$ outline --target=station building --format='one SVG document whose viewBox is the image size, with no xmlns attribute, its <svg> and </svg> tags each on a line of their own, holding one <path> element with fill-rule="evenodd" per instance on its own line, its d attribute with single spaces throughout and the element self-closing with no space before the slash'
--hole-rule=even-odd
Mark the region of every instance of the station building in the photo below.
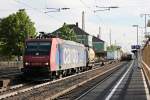
<svg viewBox="0 0 150 100">
<path fill-rule="evenodd" d="M 100 39 L 95 36 L 93 36 L 81 29 L 78 25 L 78 23 L 74 24 L 66 24 L 66 26 L 73 30 L 77 37 L 77 42 L 78 42 L 85 45 L 86 46 L 93 48 L 96 54 L 96 56 L 101 57 L 101 56 L 105 56 L 106 52 L 104 49 L 105 42 L 104 41 Z M 60 31 L 62 27 L 60 27 L 60 28 L 51 33 L 49 33 L 58 37 L 60 36 L 61 32 Z"/>
</svg>

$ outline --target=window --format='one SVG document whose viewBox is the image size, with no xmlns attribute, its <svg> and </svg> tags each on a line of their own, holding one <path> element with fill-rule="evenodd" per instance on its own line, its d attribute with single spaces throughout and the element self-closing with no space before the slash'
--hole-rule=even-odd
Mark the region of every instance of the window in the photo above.
<svg viewBox="0 0 150 100">
<path fill-rule="evenodd" d="M 27 42 L 26 45 L 25 51 L 25 55 L 49 55 L 50 49 L 51 49 L 51 45 L 50 42 L 46 41 L 42 42 L 44 41 L 40 42 L 42 41 L 35 41 L 33 42 Z"/>
</svg>

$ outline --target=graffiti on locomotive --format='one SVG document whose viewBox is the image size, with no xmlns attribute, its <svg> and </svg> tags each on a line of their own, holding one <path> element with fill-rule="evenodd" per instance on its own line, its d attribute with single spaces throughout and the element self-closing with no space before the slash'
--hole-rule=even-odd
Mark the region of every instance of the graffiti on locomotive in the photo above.
<svg viewBox="0 0 150 100">
<path fill-rule="evenodd" d="M 67 64 L 74 63 L 74 64 L 79 62 L 78 51 L 77 49 L 73 48 L 69 48 L 65 47 L 63 51 L 63 62 L 64 60 L 63 64 Z"/>
</svg>

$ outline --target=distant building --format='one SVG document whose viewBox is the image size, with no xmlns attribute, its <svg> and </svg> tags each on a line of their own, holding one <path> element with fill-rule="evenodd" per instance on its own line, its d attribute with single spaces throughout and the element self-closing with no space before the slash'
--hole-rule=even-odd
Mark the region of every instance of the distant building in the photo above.
<svg viewBox="0 0 150 100">
<path fill-rule="evenodd" d="M 101 55 L 105 55 L 104 46 L 105 42 L 102 40 L 94 36 L 93 35 L 92 42 L 93 48 L 96 54 L 100 56 Z"/>
<path fill-rule="evenodd" d="M 84 44 L 86 46 L 92 47 L 92 35 L 90 35 L 79 27 L 78 28 L 78 23 L 74 24 L 67 24 L 67 26 L 71 29 L 73 29 L 77 37 L 77 41 L 80 43 Z M 60 28 L 51 33 L 51 34 L 55 35 L 59 37 L 59 35 L 60 33 L 61 35 L 60 30 L 62 27 L 60 27 Z"/>
<path fill-rule="evenodd" d="M 110 60 L 120 60 L 121 59 L 122 51 L 120 46 L 112 45 L 108 47 L 107 48 L 107 59 Z"/>
</svg>

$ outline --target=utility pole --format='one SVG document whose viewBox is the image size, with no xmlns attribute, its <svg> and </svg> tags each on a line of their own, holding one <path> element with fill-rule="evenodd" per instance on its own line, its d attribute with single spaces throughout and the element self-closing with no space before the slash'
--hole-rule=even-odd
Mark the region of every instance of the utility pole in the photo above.
<svg viewBox="0 0 150 100">
<path fill-rule="evenodd" d="M 99 31 L 98 38 L 101 39 L 101 27 L 99 25 Z"/>
<path fill-rule="evenodd" d="M 138 31 L 139 25 L 133 25 L 133 27 L 136 27 L 137 31 L 137 46 L 138 44 Z"/>
<path fill-rule="evenodd" d="M 115 46 L 117 46 L 117 41 L 115 39 Z"/>
<path fill-rule="evenodd" d="M 136 47 L 137 53 L 136 52 L 137 60 L 138 62 L 138 57 L 139 53 L 138 55 L 139 52 L 137 47 L 138 45 L 138 31 L 139 25 L 133 25 L 133 27 L 136 27 L 137 31 L 137 45 Z"/>
<path fill-rule="evenodd" d="M 147 16 L 150 16 L 150 14 L 141 14 L 141 18 L 142 17 L 144 16 L 145 20 L 145 34 L 150 35 L 148 34 L 147 33 Z"/>
<path fill-rule="evenodd" d="M 84 10 L 82 13 L 82 30 L 85 30 L 85 19 Z"/>
<path fill-rule="evenodd" d="M 137 59 L 138 63 L 137 64 L 139 68 L 139 57 L 138 59 L 139 55 L 139 51 L 140 52 L 138 48 L 137 47 L 139 46 L 138 43 L 138 30 L 139 32 L 138 28 L 139 30 L 139 25 L 133 25 L 133 27 L 136 27 L 137 35 L 137 42 L 136 51 L 137 51 L 136 54 Z"/>
<path fill-rule="evenodd" d="M 111 47 L 111 30 L 110 28 L 109 32 L 110 44 Z"/>
</svg>

